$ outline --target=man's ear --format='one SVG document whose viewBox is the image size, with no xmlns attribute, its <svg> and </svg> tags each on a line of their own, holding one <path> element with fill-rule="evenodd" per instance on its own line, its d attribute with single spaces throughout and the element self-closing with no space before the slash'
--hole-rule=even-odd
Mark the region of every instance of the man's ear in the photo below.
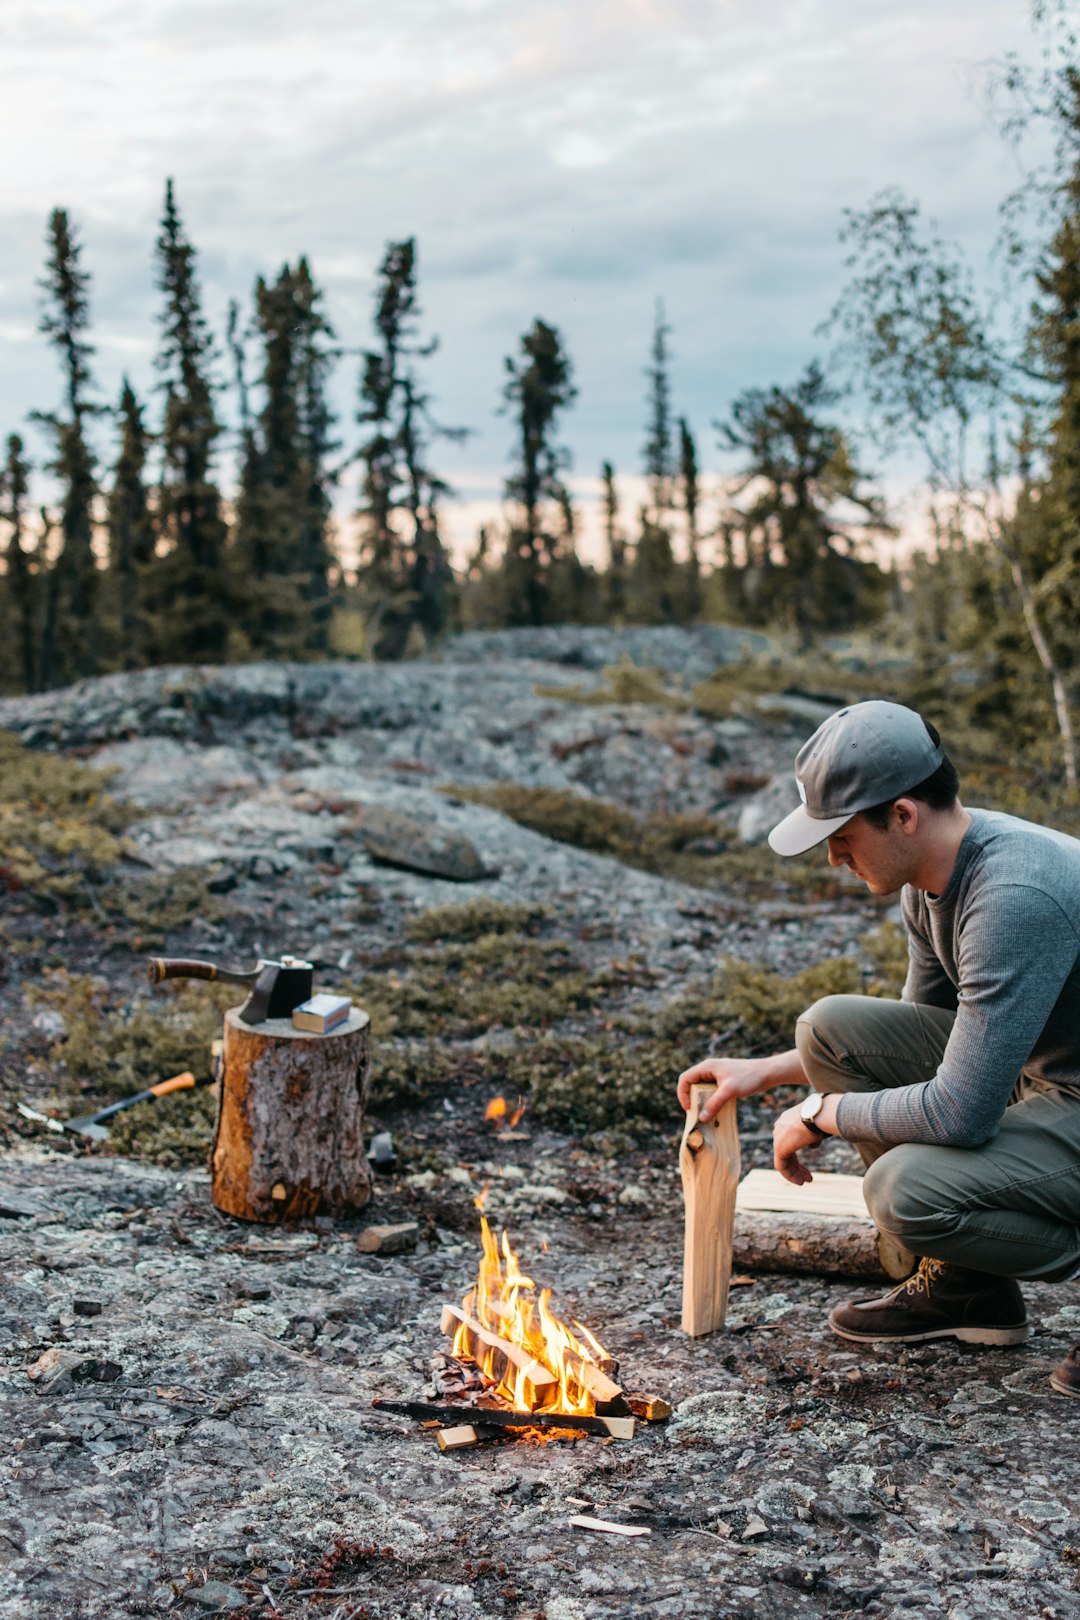
<svg viewBox="0 0 1080 1620">
<path fill-rule="evenodd" d="M 893 811 L 895 821 L 901 832 L 908 836 L 912 835 L 917 831 L 919 819 L 919 802 L 912 798 L 901 798 L 894 802 Z"/>
</svg>

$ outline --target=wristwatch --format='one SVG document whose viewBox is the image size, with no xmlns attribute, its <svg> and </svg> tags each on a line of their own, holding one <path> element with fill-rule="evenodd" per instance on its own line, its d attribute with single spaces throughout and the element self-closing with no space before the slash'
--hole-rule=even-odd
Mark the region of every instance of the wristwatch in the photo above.
<svg viewBox="0 0 1080 1620">
<path fill-rule="evenodd" d="M 806 1126 L 820 1138 L 824 1138 L 829 1134 L 818 1125 L 816 1121 L 825 1101 L 824 1095 L 812 1091 L 802 1103 L 799 1110 L 801 1119 Z"/>
</svg>

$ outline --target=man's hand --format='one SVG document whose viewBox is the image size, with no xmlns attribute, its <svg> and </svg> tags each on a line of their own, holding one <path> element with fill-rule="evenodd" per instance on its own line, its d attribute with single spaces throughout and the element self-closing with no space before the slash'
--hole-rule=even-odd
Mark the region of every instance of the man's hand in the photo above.
<svg viewBox="0 0 1080 1620">
<path fill-rule="evenodd" d="M 731 1098 L 744 1098 L 766 1090 L 777 1083 L 771 1076 L 769 1059 L 732 1059 L 710 1058 L 683 1072 L 678 1079 L 678 1098 L 685 1111 L 690 1107 L 690 1089 L 693 1084 L 715 1081 L 718 1089 L 705 1101 L 699 1116 L 704 1122 L 713 1119 L 722 1105 Z"/>
<path fill-rule="evenodd" d="M 743 1098 L 786 1084 L 807 1084 L 797 1050 L 759 1059 L 709 1058 L 682 1073 L 678 1081 L 678 1099 L 684 1110 L 690 1109 L 690 1087 L 695 1083 L 715 1082 L 717 1089 L 706 1101 L 701 1110 L 701 1119 L 706 1122 L 714 1118 L 720 1107 L 731 1098 Z"/>
<path fill-rule="evenodd" d="M 774 1167 L 783 1177 L 796 1185 L 806 1184 L 813 1179 L 811 1172 L 799 1161 L 798 1153 L 819 1146 L 821 1139 L 801 1120 L 800 1105 L 795 1105 L 779 1115 L 774 1126 Z"/>
</svg>

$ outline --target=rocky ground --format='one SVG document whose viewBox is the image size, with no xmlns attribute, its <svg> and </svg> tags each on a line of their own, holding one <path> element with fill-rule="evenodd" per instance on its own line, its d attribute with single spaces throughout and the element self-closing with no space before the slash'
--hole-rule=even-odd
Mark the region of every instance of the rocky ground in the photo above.
<svg viewBox="0 0 1080 1620">
<path fill-rule="evenodd" d="M 725 1334 L 691 1344 L 678 1330 L 681 1210 L 674 1154 L 676 1117 L 623 1131 L 620 1065 L 672 999 L 727 954 L 785 976 L 844 955 L 871 973 L 865 941 L 883 915 L 852 888 L 762 887 L 751 869 L 721 863 L 785 808 L 791 756 L 837 694 L 777 691 L 717 715 L 685 700 L 691 686 L 740 652 L 730 633 L 560 631 L 459 639 L 438 664 L 148 672 L 0 705 L 0 725 L 37 749 L 115 768 L 114 792 L 138 809 L 123 866 L 131 892 L 184 872 L 212 873 L 208 898 L 182 919 L 119 921 L 106 888 L 77 910 L 13 890 L 1 919 L 2 1103 L 8 1143 L 0 1164 L 0 1618 L 95 1620 L 164 1613 L 392 1620 L 433 1615 L 598 1620 L 613 1616 L 943 1615 L 955 1620 L 1080 1614 L 1074 1411 L 1045 1381 L 1080 1326 L 1073 1289 L 1028 1289 L 1035 1334 L 1024 1348 L 983 1353 L 947 1345 L 860 1354 L 822 1329 L 826 1310 L 848 1290 L 840 1281 L 759 1276 L 738 1282 Z M 485 1012 L 472 981 L 456 980 L 429 1061 L 453 1056 L 438 1086 L 386 1089 L 371 1124 L 392 1130 L 400 1157 L 363 1215 L 286 1230 L 248 1227 L 215 1213 L 198 1159 L 199 1123 L 162 1138 L 144 1112 L 100 1150 L 49 1137 L 12 1114 L 20 1095 L 63 1115 L 143 1082 L 127 1036 L 154 1028 L 139 958 L 153 948 L 228 956 L 296 950 L 314 958 L 325 987 L 344 981 L 381 1008 L 411 993 L 409 1017 L 387 1018 L 374 1062 L 396 1075 L 421 1062 L 412 1025 L 424 1021 L 415 958 L 444 973 L 477 956 L 503 999 Z M 374 1396 L 420 1396 L 440 1350 L 439 1307 L 466 1292 L 479 1255 L 474 1197 L 487 1184 L 491 1217 L 508 1227 L 526 1265 L 617 1354 L 626 1386 L 668 1396 L 676 1414 L 626 1442 L 518 1437 L 443 1457 L 429 1432 L 371 1409 Z M 502 783 L 584 796 L 632 814 L 711 817 L 718 872 L 704 885 L 548 837 L 462 795 Z M 575 1131 L 537 1101 L 512 1140 L 482 1120 L 504 1055 L 563 1037 L 611 1053 L 596 1079 L 600 1122 Z M 425 916 L 477 899 L 543 916 L 500 952 L 489 936 L 454 948 L 421 943 Z M 375 858 L 370 831 L 381 811 L 408 816 L 430 862 L 471 846 L 480 875 L 463 883 Z M 655 701 L 569 701 L 554 690 L 620 687 L 600 672 L 625 654 L 662 672 Z M 418 1223 L 417 1249 L 390 1257 L 359 1253 L 355 1237 L 369 1221 Z M 516 962 L 552 1000 L 551 1018 L 505 1007 Z M 767 1162 L 769 1107 L 742 1115 L 745 1162 Z M 582 1512 L 651 1529 L 635 1541 L 569 1527 Z M 830 1167 L 851 1169 L 850 1149 L 830 1145 Z M 94 1026 L 116 1073 L 95 1065 Z M 715 1037 L 753 1039 L 747 1020 Z M 572 975 L 582 995 L 558 1001 Z"/>
</svg>

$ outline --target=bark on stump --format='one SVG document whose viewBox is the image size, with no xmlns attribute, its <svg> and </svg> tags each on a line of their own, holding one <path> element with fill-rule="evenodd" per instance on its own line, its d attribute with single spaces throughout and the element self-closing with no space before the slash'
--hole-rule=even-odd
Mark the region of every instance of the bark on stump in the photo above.
<svg viewBox="0 0 1080 1620">
<path fill-rule="evenodd" d="M 370 1078 L 368 1015 L 356 1008 L 345 1023 L 326 1035 L 296 1030 L 289 1019 L 272 1019 L 252 1027 L 241 1021 L 235 1008 L 225 1014 L 223 1079 L 211 1154 L 211 1199 L 219 1210 L 245 1219 L 274 1224 L 322 1213 L 345 1214 L 363 1207 L 370 1200 L 372 1173 L 365 1154 L 363 1135 L 364 1114 Z"/>
</svg>

